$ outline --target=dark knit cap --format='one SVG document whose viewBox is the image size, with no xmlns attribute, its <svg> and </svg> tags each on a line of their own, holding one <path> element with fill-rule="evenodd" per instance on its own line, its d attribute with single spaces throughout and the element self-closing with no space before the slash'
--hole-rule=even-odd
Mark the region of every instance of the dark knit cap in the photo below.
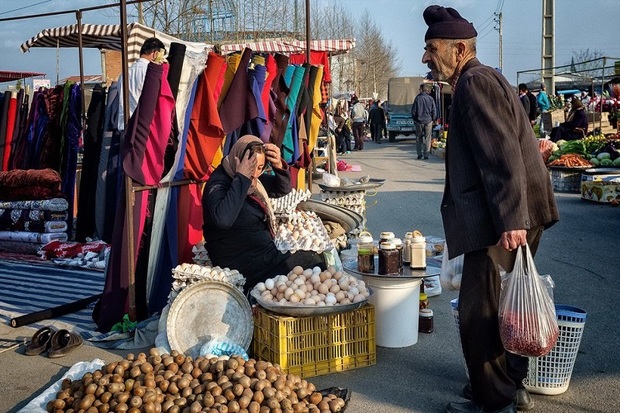
<svg viewBox="0 0 620 413">
<path fill-rule="evenodd" d="M 425 35 L 425 41 L 432 38 L 449 39 L 469 39 L 477 36 L 477 32 L 472 24 L 463 18 L 455 9 L 448 7 L 448 8 L 436 5 L 432 5 L 427 7 L 423 13 L 423 17 L 426 23 L 429 27 Z"/>
</svg>

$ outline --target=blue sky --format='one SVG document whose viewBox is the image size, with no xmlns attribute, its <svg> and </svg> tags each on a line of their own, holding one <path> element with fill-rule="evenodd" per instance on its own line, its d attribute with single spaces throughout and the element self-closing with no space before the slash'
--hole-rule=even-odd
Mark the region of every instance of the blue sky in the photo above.
<svg viewBox="0 0 620 413">
<path fill-rule="evenodd" d="M 428 4 L 439 4 L 456 8 L 465 18 L 473 22 L 479 32 L 478 55 L 483 63 L 496 67 L 498 63 L 499 47 L 498 32 L 493 29 L 493 14 L 503 2 L 503 72 L 512 83 L 516 83 L 517 71 L 540 68 L 542 0 L 447 0 L 440 3 L 416 0 L 340 0 L 342 5 L 354 16 L 359 16 L 366 9 L 381 29 L 384 36 L 398 51 L 398 56 L 401 66 L 401 75 L 420 75 L 427 71 L 426 67 L 420 62 L 426 28 L 421 13 Z M 618 23 L 620 0 L 556 0 L 556 65 L 570 62 L 573 50 L 589 49 L 602 51 L 607 56 L 620 58 L 620 39 Z M 24 55 L 19 49 L 19 45 L 43 29 L 76 23 L 74 14 L 0 23 L 0 70 L 43 71 L 55 84 L 57 55 L 55 49 L 36 48 Z M 114 2 L 109 0 L 0 0 L 0 18 L 62 10 L 67 10 Z M 79 73 L 77 49 L 61 49 L 59 59 L 60 79 Z M 85 50 L 85 74 L 97 74 L 101 72 L 100 56 L 96 50 Z M 84 12 L 83 23 L 117 23 L 117 16 L 109 12 Z"/>
</svg>

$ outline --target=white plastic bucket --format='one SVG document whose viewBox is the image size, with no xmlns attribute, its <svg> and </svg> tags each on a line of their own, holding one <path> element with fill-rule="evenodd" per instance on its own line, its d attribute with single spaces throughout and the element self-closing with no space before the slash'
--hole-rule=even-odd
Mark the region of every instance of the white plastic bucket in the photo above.
<svg viewBox="0 0 620 413">
<path fill-rule="evenodd" d="M 421 280 L 408 278 L 382 278 L 365 276 L 364 279 L 367 285 L 373 289 L 373 293 L 369 300 L 375 307 L 376 323 L 376 344 L 381 347 L 398 348 L 410 346 L 416 344 L 418 340 L 419 300 Z"/>
</svg>

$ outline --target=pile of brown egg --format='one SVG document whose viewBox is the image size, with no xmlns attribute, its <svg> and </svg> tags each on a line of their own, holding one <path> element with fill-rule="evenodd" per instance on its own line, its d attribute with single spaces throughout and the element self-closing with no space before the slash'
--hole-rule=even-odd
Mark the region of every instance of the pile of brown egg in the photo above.
<svg viewBox="0 0 620 413">
<path fill-rule="evenodd" d="M 149 356 L 141 352 L 137 357 L 130 353 L 125 359 L 105 365 L 100 369 L 86 374 L 79 380 L 64 380 L 55 400 L 48 402 L 47 412 L 124 413 L 197 413 L 201 412 L 216 413 L 318 413 L 339 412 L 345 407 L 345 401 L 333 394 L 324 395 L 316 390 L 315 386 L 295 375 L 282 373 L 280 367 L 265 361 L 248 360 L 235 356 L 225 359 L 200 357 L 193 359 L 177 352 L 160 355 L 156 349 L 151 349 Z"/>
</svg>

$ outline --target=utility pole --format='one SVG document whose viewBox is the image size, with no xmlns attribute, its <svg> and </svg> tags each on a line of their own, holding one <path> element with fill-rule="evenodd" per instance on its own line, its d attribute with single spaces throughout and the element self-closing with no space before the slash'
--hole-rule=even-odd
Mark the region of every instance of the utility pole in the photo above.
<svg viewBox="0 0 620 413">
<path fill-rule="evenodd" d="M 552 95 L 555 94 L 555 80 L 554 76 L 555 58 L 555 40 L 554 36 L 555 26 L 555 0 L 542 0 L 542 79 L 546 86 L 548 93 Z"/>
<path fill-rule="evenodd" d="M 496 23 L 495 29 L 499 32 L 499 66 L 500 71 L 502 71 L 503 65 L 503 41 L 502 18 L 502 12 L 498 12 L 500 13 L 495 13 L 496 18 L 494 20 Z"/>
</svg>

